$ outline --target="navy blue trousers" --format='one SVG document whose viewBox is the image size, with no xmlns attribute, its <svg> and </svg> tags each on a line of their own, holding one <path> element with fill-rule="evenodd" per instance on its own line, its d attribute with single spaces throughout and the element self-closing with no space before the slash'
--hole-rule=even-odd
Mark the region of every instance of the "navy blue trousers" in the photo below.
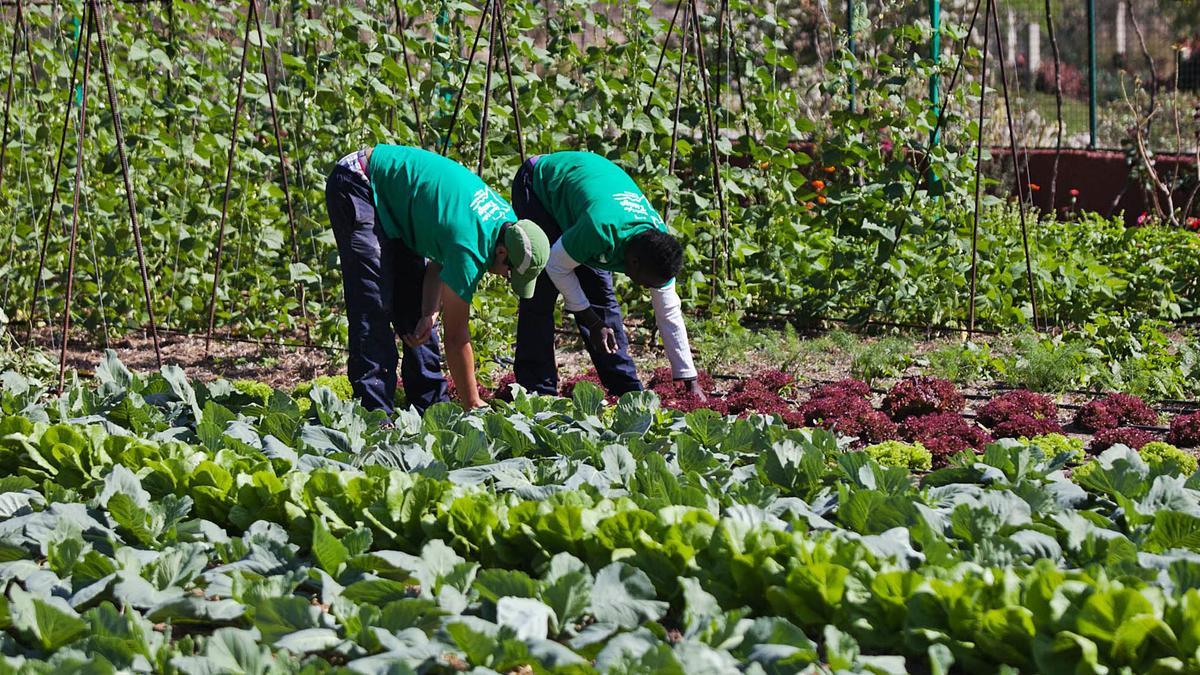
<svg viewBox="0 0 1200 675">
<path fill-rule="evenodd" d="M 547 273 L 543 272 L 537 279 L 534 296 L 519 303 L 516 352 L 514 370 L 517 383 L 527 390 L 543 394 L 557 394 L 558 380 L 554 346 L 554 313 L 559 292 Z M 621 312 L 614 293 L 611 273 L 581 265 L 574 270 L 592 308 L 607 326 L 614 330 L 618 346 L 616 354 L 598 352 L 591 343 L 591 331 L 577 322 L 587 350 L 602 382 L 609 394 L 616 396 L 643 388 L 628 350 L 629 341 L 623 326 Z M 512 190 L 512 204 L 518 218 L 532 220 L 541 227 L 552 245 L 561 235 L 561 227 L 547 211 L 531 188 L 532 167 L 537 160 L 536 156 L 526 161 L 516 173 Z"/>
<path fill-rule="evenodd" d="M 422 289 L 427 261 L 397 239 L 388 238 L 380 225 L 374 205 L 371 186 L 349 169 L 337 165 L 328 178 L 326 184 L 326 203 L 339 254 L 349 326 L 348 377 L 356 398 L 367 408 L 393 412 L 399 356 L 396 344 L 398 336 L 412 331 L 420 317 Z M 441 370 L 441 356 L 436 330 L 430 340 L 417 348 L 404 347 L 401 377 L 408 402 L 422 412 L 434 403 L 448 400 L 446 380 Z"/>
</svg>

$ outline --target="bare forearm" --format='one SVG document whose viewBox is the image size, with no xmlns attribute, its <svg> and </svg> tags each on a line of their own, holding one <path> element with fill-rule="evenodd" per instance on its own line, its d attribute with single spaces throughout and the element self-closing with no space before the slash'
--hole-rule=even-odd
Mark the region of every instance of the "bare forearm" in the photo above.
<svg viewBox="0 0 1200 675">
<path fill-rule="evenodd" d="M 478 388 L 475 375 L 473 349 L 470 340 L 463 342 L 446 342 L 446 356 L 452 379 L 457 389 L 460 402 L 468 409 L 483 404 L 478 394 Z"/>
<path fill-rule="evenodd" d="M 422 288 L 422 299 L 421 306 L 422 316 L 434 316 L 440 310 L 442 299 L 442 283 L 440 279 L 441 265 L 431 261 L 427 266 Z"/>
</svg>

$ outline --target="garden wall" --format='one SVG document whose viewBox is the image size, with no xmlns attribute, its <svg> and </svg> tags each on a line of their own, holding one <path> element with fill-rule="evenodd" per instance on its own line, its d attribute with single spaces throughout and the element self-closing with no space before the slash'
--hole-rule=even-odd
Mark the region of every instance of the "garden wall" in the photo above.
<svg viewBox="0 0 1200 675">
<path fill-rule="evenodd" d="M 1139 183 L 1138 177 L 1133 176 L 1125 154 L 1119 151 L 1093 151 L 1064 149 L 1059 160 L 1057 193 L 1054 208 L 1071 207 L 1071 188 L 1079 191 L 1075 208 L 1110 215 L 1124 212 L 1126 224 L 1136 224 L 1141 213 L 1154 210 L 1148 202 L 1150 195 Z M 1020 156 L 1027 158 L 1030 183 L 1039 187 L 1031 194 L 1034 204 L 1044 210 L 1050 210 L 1050 188 L 1056 151 L 1052 149 L 1020 149 Z M 1157 171 L 1168 183 L 1177 171 L 1184 173 L 1197 171 L 1195 155 L 1161 154 L 1155 156 Z M 984 164 L 984 172 L 993 176 L 1011 173 L 1009 148 L 991 148 L 992 159 Z M 1175 195 L 1176 208 L 1184 207 L 1189 197 L 1189 190 L 1180 190 Z M 1199 197 L 1192 213 L 1200 207 Z"/>
</svg>

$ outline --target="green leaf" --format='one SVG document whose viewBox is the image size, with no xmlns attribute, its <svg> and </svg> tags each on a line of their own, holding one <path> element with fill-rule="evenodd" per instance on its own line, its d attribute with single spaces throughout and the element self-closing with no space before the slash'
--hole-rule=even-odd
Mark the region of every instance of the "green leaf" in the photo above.
<svg viewBox="0 0 1200 675">
<path fill-rule="evenodd" d="M 632 629 L 644 622 L 660 619 L 666 612 L 669 603 L 656 600 L 657 594 L 648 576 L 639 569 L 617 562 L 604 567 L 596 576 L 591 596 L 590 611 L 597 621 L 613 623 L 627 629 Z"/>
<path fill-rule="evenodd" d="M 313 535 L 312 550 L 321 568 L 332 575 L 336 575 L 341 567 L 351 555 L 344 544 L 331 534 L 326 527 L 323 519 L 313 515 L 312 519 L 313 527 Z"/>
</svg>

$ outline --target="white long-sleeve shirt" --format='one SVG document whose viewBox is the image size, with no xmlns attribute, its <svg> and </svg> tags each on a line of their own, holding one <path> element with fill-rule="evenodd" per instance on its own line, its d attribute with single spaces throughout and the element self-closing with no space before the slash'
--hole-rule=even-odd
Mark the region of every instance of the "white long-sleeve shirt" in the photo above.
<svg viewBox="0 0 1200 675">
<path fill-rule="evenodd" d="M 655 315 L 656 323 L 661 334 L 674 379 L 691 379 L 697 376 L 681 308 L 681 302 L 672 279 L 665 287 L 651 290 L 651 300 Z M 574 271 L 580 264 L 567 253 L 560 238 L 551 248 L 546 270 L 556 287 L 563 296 L 566 309 L 573 313 L 589 308 L 591 304 L 587 298 Z"/>
</svg>

